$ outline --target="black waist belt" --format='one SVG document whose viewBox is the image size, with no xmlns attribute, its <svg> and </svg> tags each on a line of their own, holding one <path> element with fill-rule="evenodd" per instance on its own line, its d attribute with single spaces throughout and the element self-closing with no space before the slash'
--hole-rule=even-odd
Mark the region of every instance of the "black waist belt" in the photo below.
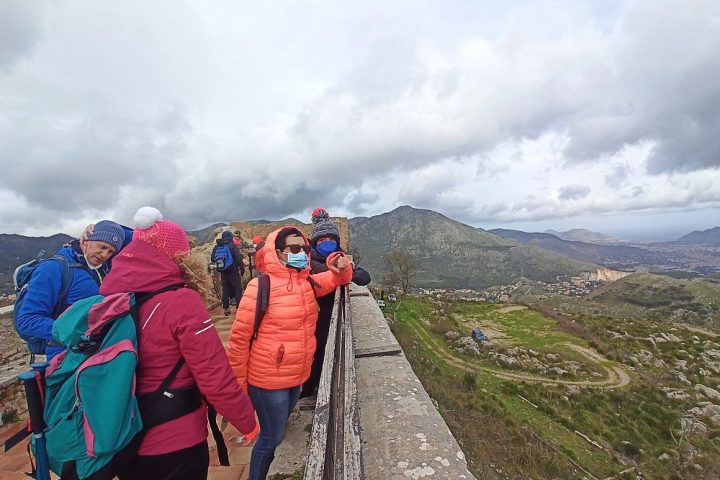
<svg viewBox="0 0 720 480">
<path fill-rule="evenodd" d="M 161 389 L 151 393 L 143 394 L 138 396 L 138 402 L 144 429 L 146 430 L 186 415 L 200 408 L 202 404 L 202 396 L 196 384 L 190 387 L 171 389 Z"/>
</svg>

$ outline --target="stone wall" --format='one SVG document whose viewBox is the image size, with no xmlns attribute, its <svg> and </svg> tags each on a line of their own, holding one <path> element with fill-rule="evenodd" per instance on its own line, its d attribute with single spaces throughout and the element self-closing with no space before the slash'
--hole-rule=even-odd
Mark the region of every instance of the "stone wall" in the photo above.
<svg viewBox="0 0 720 480">
<path fill-rule="evenodd" d="M 0 385 L 0 425 L 2 425 L 8 420 L 14 421 L 21 420 L 27 417 L 27 407 L 24 390 L 22 384 L 13 377 L 4 385 Z"/>
<path fill-rule="evenodd" d="M 17 335 L 12 324 L 12 314 L 0 315 L 0 360 L 0 418 L 7 418 L 8 415 L 20 418 L 25 418 L 27 410 L 24 391 L 20 383 L 16 378 L 17 374 L 26 369 L 30 357 L 25 344 Z"/>
<path fill-rule="evenodd" d="M 222 229 L 218 229 L 216 236 L 223 230 L 229 230 L 235 232 L 240 232 L 241 236 L 249 243 L 254 236 L 258 235 L 266 238 L 269 233 L 283 226 L 292 226 L 299 229 L 309 238 L 312 230 L 312 224 L 289 224 L 285 225 L 277 224 L 267 224 L 253 225 L 242 222 L 231 222 L 229 227 Z M 347 251 L 349 243 L 349 236 L 348 221 L 346 217 L 331 217 L 331 220 L 338 226 L 340 233 L 340 244 L 343 249 Z"/>
</svg>

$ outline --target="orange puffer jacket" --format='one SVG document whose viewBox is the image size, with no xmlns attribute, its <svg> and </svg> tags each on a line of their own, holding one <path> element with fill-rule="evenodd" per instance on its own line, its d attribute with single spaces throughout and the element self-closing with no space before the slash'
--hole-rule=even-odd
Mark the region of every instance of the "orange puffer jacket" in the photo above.
<svg viewBox="0 0 720 480">
<path fill-rule="evenodd" d="M 253 332 L 257 291 L 257 278 L 250 281 L 242 296 L 228 342 L 227 355 L 238 382 L 244 389 L 248 384 L 265 389 L 279 389 L 295 387 L 304 383 L 310 375 L 316 344 L 314 333 L 318 316 L 318 307 L 315 298 L 330 293 L 339 285 L 349 284 L 352 277 L 352 268 L 346 268 L 338 274 L 331 271 L 311 275 L 309 268 L 299 271 L 287 267 L 278 259 L 275 249 L 275 238 L 285 227 L 271 233 L 266 240 L 266 244 L 260 251 L 266 272 L 270 277 L 270 295 L 268 308 L 251 349 L 249 342 Z M 308 279 L 310 275 L 316 284 L 314 291 Z"/>
</svg>

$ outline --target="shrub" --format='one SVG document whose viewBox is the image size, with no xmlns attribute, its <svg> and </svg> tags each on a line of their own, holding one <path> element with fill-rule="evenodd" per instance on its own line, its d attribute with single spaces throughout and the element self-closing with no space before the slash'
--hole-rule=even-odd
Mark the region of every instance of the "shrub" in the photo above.
<svg viewBox="0 0 720 480">
<path fill-rule="evenodd" d="M 464 387 L 468 390 L 475 390 L 477 383 L 477 373 L 473 371 L 465 370 L 463 378 L 463 383 Z"/>
</svg>

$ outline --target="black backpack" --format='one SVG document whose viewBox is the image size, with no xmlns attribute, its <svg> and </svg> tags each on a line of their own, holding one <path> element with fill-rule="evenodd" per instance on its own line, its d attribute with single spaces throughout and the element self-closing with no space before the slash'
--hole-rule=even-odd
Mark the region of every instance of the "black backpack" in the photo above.
<svg viewBox="0 0 720 480">
<path fill-rule="evenodd" d="M 250 339 L 250 348 L 257 337 L 260 326 L 269 305 L 270 285 L 270 276 L 266 273 L 258 272 L 257 281 L 258 279 L 258 291 L 256 301 L 254 324 L 253 333 Z"/>
</svg>

